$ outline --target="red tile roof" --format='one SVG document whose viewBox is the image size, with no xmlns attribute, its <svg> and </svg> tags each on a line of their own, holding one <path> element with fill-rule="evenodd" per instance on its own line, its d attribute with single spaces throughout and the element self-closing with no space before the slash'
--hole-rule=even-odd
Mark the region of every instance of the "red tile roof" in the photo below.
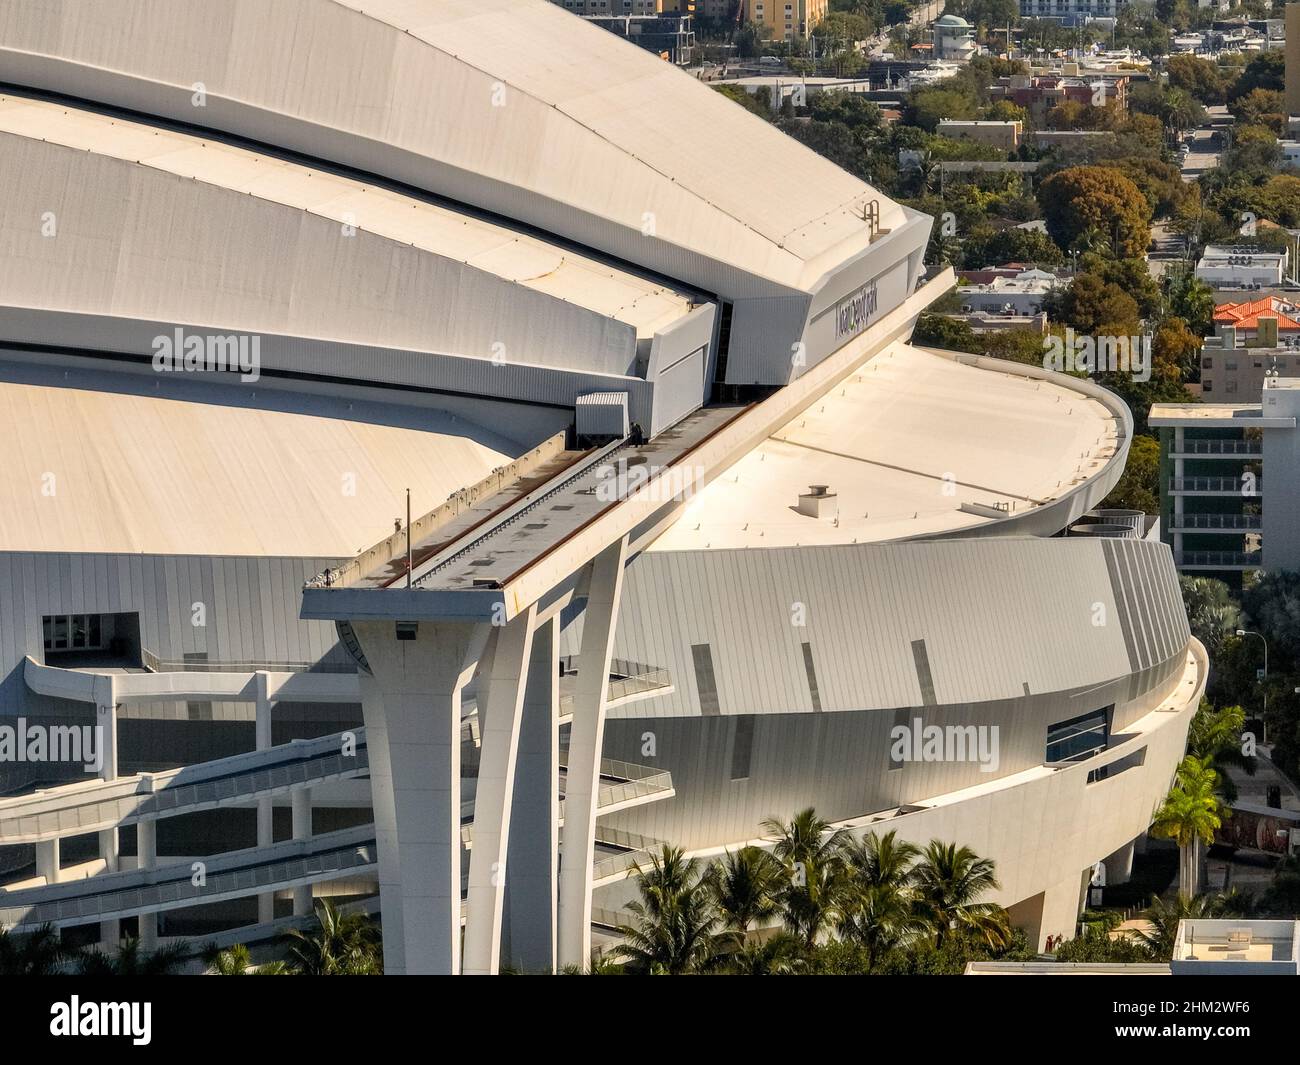
<svg viewBox="0 0 1300 1065">
<path fill-rule="evenodd" d="M 1235 326 L 1239 328 L 1258 329 L 1260 317 L 1276 317 L 1279 331 L 1295 330 L 1300 332 L 1300 321 L 1283 312 L 1280 308 L 1286 304 L 1275 297 L 1267 296 L 1256 300 L 1239 303 L 1225 303 L 1215 309 L 1213 319 L 1215 323 Z"/>
</svg>

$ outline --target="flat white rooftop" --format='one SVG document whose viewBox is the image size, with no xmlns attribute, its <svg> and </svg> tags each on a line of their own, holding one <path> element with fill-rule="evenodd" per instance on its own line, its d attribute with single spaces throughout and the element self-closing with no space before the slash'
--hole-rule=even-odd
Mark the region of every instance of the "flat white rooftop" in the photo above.
<svg viewBox="0 0 1300 1065">
<path fill-rule="evenodd" d="M 1010 507 L 1013 516 L 1050 502 L 1101 470 L 1119 446 L 1119 423 L 1104 404 L 1066 386 L 1014 374 L 966 365 L 951 357 L 895 342 L 722 474 L 687 504 L 680 519 L 653 544 L 650 550 L 687 550 L 883 541 L 977 527 L 997 518 L 995 514 L 963 512 L 962 505 Z M 797 513 L 798 496 L 814 484 L 825 484 L 837 500 L 820 518 Z"/>
<path fill-rule="evenodd" d="M 209 139 L 52 102 L 20 96 L 0 95 L 0 131 L 135 163 L 186 179 L 201 181 L 320 216 L 470 266 L 507 281 L 554 297 L 635 327 L 639 336 L 646 337 L 690 312 L 690 296 L 649 279 L 472 214 L 408 196 L 333 173 Z"/>
<path fill-rule="evenodd" d="M 390 425 L 348 420 L 346 402 L 319 397 L 289 397 L 259 388 L 260 408 L 249 385 L 231 389 L 245 406 L 223 406 L 215 399 L 222 386 L 209 386 L 207 403 L 136 394 L 0 381 L 0 423 L 6 427 L 6 458 L 0 467 L 0 550 L 348 558 L 393 531 L 394 518 L 405 516 L 405 489 L 412 489 L 412 514 L 422 514 L 517 455 L 521 448 L 461 418 L 434 410 L 403 410 Z M 298 403 L 298 409 L 268 409 Z"/>
</svg>

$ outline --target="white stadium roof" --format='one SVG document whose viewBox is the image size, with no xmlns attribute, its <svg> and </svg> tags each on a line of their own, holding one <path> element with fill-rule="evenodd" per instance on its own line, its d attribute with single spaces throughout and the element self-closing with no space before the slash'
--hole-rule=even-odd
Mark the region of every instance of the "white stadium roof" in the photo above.
<svg viewBox="0 0 1300 1065">
<path fill-rule="evenodd" d="M 0 422 L 6 426 L 6 461 L 0 465 L 0 551 L 22 551 L 234 556 L 349 557 L 392 532 L 394 518 L 405 516 L 405 489 L 412 488 L 412 514 L 424 514 L 463 486 L 479 480 L 520 453 L 519 447 L 448 414 L 425 410 L 408 412 L 403 425 L 347 420 L 345 401 L 306 400 L 299 412 L 3 380 L 0 384 Z M 246 387 L 225 386 L 244 403 L 256 403 Z"/>
<path fill-rule="evenodd" d="M 597 235 L 593 221 L 604 223 L 601 245 L 640 261 L 678 262 L 685 278 L 706 260 L 792 288 L 810 290 L 829 269 L 868 245 L 865 205 L 877 199 L 884 230 L 903 224 L 904 210 L 875 190 L 673 66 L 544 0 L 44 0 L 6 4 L 0 12 L 0 53 L 10 81 L 68 91 L 256 136 L 360 166 L 385 157 L 372 168 L 428 188 L 437 188 L 569 236 Z M 202 109 L 191 104 L 197 86 L 204 92 Z"/>
<path fill-rule="evenodd" d="M 630 325 L 644 338 L 689 312 L 689 297 L 654 281 L 475 216 L 315 168 L 205 138 L 46 101 L 18 96 L 0 96 L 0 131 L 139 164 L 183 179 L 192 179 L 302 211 L 462 263 L 516 285 L 568 302 Z"/>
<path fill-rule="evenodd" d="M 679 550 L 785 546 L 883 541 L 976 528 L 996 519 L 989 514 L 961 511 L 962 504 L 1010 504 L 1013 518 L 1061 497 L 1084 479 L 1094 477 L 1115 456 L 1121 428 L 1111 409 L 1069 386 L 1019 375 L 1011 363 L 1002 371 L 967 364 L 896 341 L 744 457 L 688 503 L 681 517 L 649 550 Z M 830 516 L 815 518 L 795 512 L 796 498 L 813 484 L 825 484 L 837 497 Z"/>
</svg>

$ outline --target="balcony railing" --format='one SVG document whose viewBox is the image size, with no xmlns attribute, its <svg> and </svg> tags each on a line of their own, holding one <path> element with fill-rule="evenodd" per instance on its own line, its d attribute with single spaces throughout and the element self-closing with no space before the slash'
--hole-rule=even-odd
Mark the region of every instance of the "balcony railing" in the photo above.
<svg viewBox="0 0 1300 1065">
<path fill-rule="evenodd" d="M 1175 554 L 1176 565 L 1183 567 L 1221 568 L 1226 569 L 1260 567 L 1262 560 L 1262 552 L 1192 551 Z"/>
<path fill-rule="evenodd" d="M 185 672 L 250 673 L 260 671 L 290 673 L 312 672 L 338 674 L 351 674 L 357 672 L 356 663 L 349 661 L 285 662 L 245 661 L 224 662 L 205 660 L 163 660 L 147 649 L 141 649 L 140 656 L 142 665 L 152 673 Z"/>
<path fill-rule="evenodd" d="M 1175 444 L 1171 452 L 1176 456 L 1184 454 L 1193 455 L 1214 455 L 1256 457 L 1262 456 L 1262 442 L 1246 440 L 1219 440 L 1185 440 L 1181 445 Z"/>
<path fill-rule="evenodd" d="M 1195 530 L 1258 530 L 1262 528 L 1262 517 L 1258 515 L 1224 514 L 1203 514 L 1187 514 L 1173 517 L 1172 527 L 1176 530 L 1188 529 Z"/>
<path fill-rule="evenodd" d="M 1262 479 L 1256 477 L 1253 486 L 1253 491 L 1248 492 L 1244 490 L 1247 485 L 1239 477 L 1184 477 L 1170 479 L 1170 489 L 1174 492 L 1211 492 L 1255 497 L 1262 493 Z"/>
</svg>

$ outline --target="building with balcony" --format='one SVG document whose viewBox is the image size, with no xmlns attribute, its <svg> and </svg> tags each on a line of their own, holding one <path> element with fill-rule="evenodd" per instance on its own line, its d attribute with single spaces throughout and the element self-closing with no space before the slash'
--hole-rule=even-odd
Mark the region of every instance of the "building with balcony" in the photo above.
<svg viewBox="0 0 1300 1065">
<path fill-rule="evenodd" d="M 9 207 L 0 217 L 0 414 L 12 442 L 0 475 L 0 726 L 44 741 L 0 767 L 0 925 L 104 942 L 265 942 L 306 921 L 316 898 L 333 898 L 377 915 L 388 973 L 478 974 L 584 964 L 627 918 L 634 865 L 667 841 L 704 860 L 765 837 L 764 818 L 810 806 L 848 833 L 956 841 L 996 863 L 999 902 L 1035 944 L 1072 931 L 1095 863 L 1122 878 L 1181 757 L 1209 664 L 1186 624 L 1169 547 L 1123 535 L 1057 535 L 1097 507 L 1121 477 L 1134 427 L 1126 404 L 1092 382 L 1030 366 L 913 346 L 914 323 L 954 282 L 922 275 L 932 219 L 895 202 L 650 53 L 543 0 L 320 0 L 252 6 L 232 0 L 41 0 L 0 21 L 0 174 Z M 953 744 L 899 746 L 898 733 L 938 731 Z M 198 56 L 207 76 L 197 105 L 191 63 Z"/>
<path fill-rule="evenodd" d="M 1291 570 L 1300 566 L 1300 536 L 1297 532 L 1295 469 L 1297 447 L 1296 420 L 1300 412 L 1300 379 L 1268 377 L 1258 403 L 1154 404 L 1149 423 L 1159 429 L 1161 444 L 1161 517 L 1164 539 L 1172 548 L 1179 571 L 1217 577 L 1238 588 L 1244 572 L 1262 568 Z"/>
<path fill-rule="evenodd" d="M 967 61 L 979 52 L 975 28 L 966 20 L 957 15 L 946 14 L 935 20 L 931 27 L 933 50 L 932 55 L 935 60 L 957 61 L 962 62 Z"/>
</svg>

